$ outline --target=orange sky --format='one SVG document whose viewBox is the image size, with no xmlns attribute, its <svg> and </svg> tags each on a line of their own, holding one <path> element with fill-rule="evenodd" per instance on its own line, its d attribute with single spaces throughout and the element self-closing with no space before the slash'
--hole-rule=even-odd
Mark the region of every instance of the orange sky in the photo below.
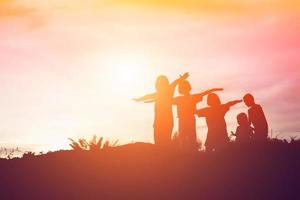
<svg viewBox="0 0 300 200">
<path fill-rule="evenodd" d="M 252 92 L 264 107 L 272 129 L 283 134 L 300 133 L 300 125 L 298 121 L 300 115 L 299 96 L 299 74 L 300 23 L 299 4 L 295 1 L 191 1 L 146 1 L 119 1 L 71 0 L 60 1 L 16 0 L 0 0 L 0 35 L 2 39 L 0 46 L 1 71 L 0 76 L 1 91 L 0 108 L 0 143 L 21 144 L 46 144 L 55 148 L 65 147 L 68 143 L 67 138 L 88 137 L 95 134 L 125 142 L 136 141 L 152 141 L 152 128 L 153 106 L 133 103 L 131 98 L 154 90 L 154 81 L 156 76 L 163 73 L 173 79 L 185 71 L 189 71 L 191 75 L 190 80 L 193 85 L 193 91 L 197 92 L 212 87 L 224 87 L 225 91 L 220 94 L 224 101 L 242 97 L 245 92 Z M 233 130 L 236 124 L 234 117 L 239 112 L 247 109 L 241 104 L 228 115 L 229 130 Z M 205 139 L 205 128 L 198 128 L 199 137 Z M 205 120 L 198 120 L 198 127 L 205 127 Z"/>
</svg>

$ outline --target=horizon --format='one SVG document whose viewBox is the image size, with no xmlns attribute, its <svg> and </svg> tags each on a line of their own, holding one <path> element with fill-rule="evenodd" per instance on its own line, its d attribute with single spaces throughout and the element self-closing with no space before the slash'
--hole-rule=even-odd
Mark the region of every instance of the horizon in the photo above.
<svg viewBox="0 0 300 200">
<path fill-rule="evenodd" d="M 92 0 L 84 1 L 80 0 L 72 1 L 5 0 L 0 2 L 0 35 L 2 39 L 0 46 L 0 80 L 2 96 L 0 100 L 0 144 L 17 145 L 41 145 L 50 149 L 68 148 L 68 138 L 89 138 L 93 135 L 102 136 L 106 139 L 117 140 L 122 144 L 134 141 L 145 142 L 153 142 L 153 116 L 154 106 L 150 104 L 137 104 L 132 98 L 154 91 L 155 78 L 161 74 L 167 75 L 171 81 L 185 72 L 189 72 L 194 94 L 215 87 L 223 87 L 224 91 L 218 92 L 223 102 L 241 98 L 248 92 L 253 93 L 257 103 L 262 105 L 274 135 L 281 133 L 280 138 L 300 133 L 300 93 L 300 67 L 300 38 L 300 3 L 292 1 L 266 0 L 259 2 L 230 0 L 225 2 L 204 0 L 200 2 L 178 0 L 175 4 L 155 0 L 135 2 L 130 0 L 100 1 Z M 237 113 L 248 111 L 243 103 L 234 107 L 227 115 L 228 132 L 235 130 Z M 206 135 L 205 120 L 197 119 L 197 132 L 200 139 L 205 140 Z M 201 108 L 206 105 L 206 97 L 197 107 Z M 176 121 L 176 108 L 173 112 Z M 176 122 L 174 131 L 178 130 Z"/>
</svg>

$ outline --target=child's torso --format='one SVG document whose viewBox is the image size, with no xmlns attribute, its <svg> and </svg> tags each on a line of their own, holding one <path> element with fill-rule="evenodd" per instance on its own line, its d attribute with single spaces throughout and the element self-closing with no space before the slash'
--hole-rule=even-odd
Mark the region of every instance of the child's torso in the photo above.
<svg viewBox="0 0 300 200">
<path fill-rule="evenodd" d="M 253 131 L 251 127 L 249 126 L 241 126 L 241 125 L 237 127 L 236 135 L 238 140 L 246 140 L 250 139 L 250 138 L 253 133 Z"/>
<path fill-rule="evenodd" d="M 213 130 L 222 130 L 227 128 L 225 118 L 226 111 L 221 104 L 220 106 L 210 107 L 208 114 L 206 117 L 206 118 L 208 129 Z"/>
<path fill-rule="evenodd" d="M 158 94 L 158 96 L 155 101 L 155 116 L 154 125 L 167 123 L 168 124 L 172 124 L 173 122 L 172 102 L 173 94 L 171 90 L 170 91 L 166 91 L 165 93 Z"/>
<path fill-rule="evenodd" d="M 253 125 L 255 129 L 262 130 L 267 130 L 268 128 L 268 126 L 267 121 L 261 106 L 257 104 L 255 105 L 249 109 L 249 118 L 250 118 Z"/>
<path fill-rule="evenodd" d="M 177 114 L 178 118 L 182 119 L 187 118 L 187 119 L 196 117 L 195 116 L 196 108 L 197 103 L 193 97 L 194 96 L 179 96 L 181 97 L 177 97 Z"/>
</svg>

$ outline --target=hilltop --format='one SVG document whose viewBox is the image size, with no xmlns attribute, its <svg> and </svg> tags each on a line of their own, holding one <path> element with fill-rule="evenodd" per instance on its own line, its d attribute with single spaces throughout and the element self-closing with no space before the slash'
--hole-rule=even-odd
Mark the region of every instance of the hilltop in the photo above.
<svg viewBox="0 0 300 200">
<path fill-rule="evenodd" d="M 300 141 L 289 143 L 275 140 L 264 144 L 253 144 L 245 145 L 231 144 L 221 151 L 210 153 L 189 151 L 176 148 L 167 148 L 157 147 L 151 144 L 140 143 L 108 148 L 97 151 L 59 151 L 37 156 L 29 156 L 7 160 L 3 159 L 0 160 L 1 199 L 127 199 L 139 199 L 143 200 L 152 199 L 168 199 L 172 200 L 185 199 L 300 199 L 300 164 L 299 160 L 300 150 Z"/>
</svg>

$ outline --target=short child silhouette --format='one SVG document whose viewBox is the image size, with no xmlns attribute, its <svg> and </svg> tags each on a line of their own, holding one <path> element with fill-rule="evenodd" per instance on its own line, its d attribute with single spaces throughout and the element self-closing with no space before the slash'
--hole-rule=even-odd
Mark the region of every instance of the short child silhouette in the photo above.
<svg viewBox="0 0 300 200">
<path fill-rule="evenodd" d="M 265 115 L 261 106 L 261 105 L 255 103 L 254 96 L 248 93 L 243 98 L 243 99 L 245 103 L 249 108 L 248 112 L 249 120 L 250 124 L 252 124 L 254 128 L 254 138 L 257 140 L 266 140 L 268 136 L 268 124 Z"/>
<path fill-rule="evenodd" d="M 236 132 L 232 135 L 236 136 L 236 142 L 243 143 L 249 142 L 251 139 L 253 135 L 253 128 L 251 127 L 246 113 L 241 113 L 237 115 L 237 121 L 239 125 L 236 130 Z"/>
<path fill-rule="evenodd" d="M 222 104 L 220 99 L 217 94 L 213 93 L 212 93 L 208 95 L 207 101 L 208 107 L 198 110 L 197 109 L 197 113 L 198 117 L 205 117 L 208 129 L 206 142 L 205 143 L 206 149 L 207 151 L 211 151 L 221 147 L 227 144 L 229 141 L 227 130 L 227 126 L 226 124 L 225 117 L 226 113 L 230 110 L 230 108 L 238 103 L 242 102 L 242 100 L 237 100 L 228 102 L 224 104 Z"/>
</svg>

